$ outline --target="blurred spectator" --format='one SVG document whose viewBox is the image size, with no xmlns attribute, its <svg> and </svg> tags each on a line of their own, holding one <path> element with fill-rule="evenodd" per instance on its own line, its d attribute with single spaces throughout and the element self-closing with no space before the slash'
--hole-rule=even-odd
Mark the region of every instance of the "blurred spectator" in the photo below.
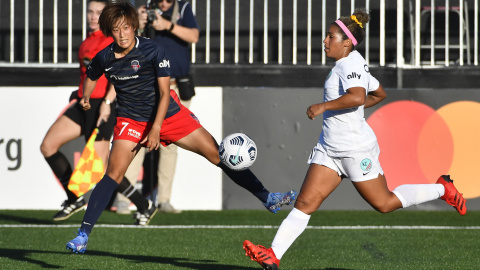
<svg viewBox="0 0 480 270">
<path fill-rule="evenodd" d="M 86 70 L 91 60 L 97 52 L 109 45 L 114 39 L 105 37 L 100 30 L 98 22 L 99 17 L 107 2 L 106 0 L 91 0 L 88 4 L 87 18 L 89 30 L 88 36 L 80 45 L 78 54 L 80 66 L 80 82 L 79 89 L 73 92 L 70 98 L 71 102 L 68 108 L 53 124 L 48 131 L 44 138 L 40 148 L 47 162 L 62 185 L 67 195 L 67 199 L 62 205 L 63 209 L 53 216 L 53 221 L 59 221 L 67 219 L 72 215 L 86 207 L 86 202 L 83 196 L 78 197 L 68 189 L 68 185 L 72 172 L 72 168 L 69 162 L 63 153 L 59 152 L 61 146 L 83 135 L 86 142 L 96 127 L 100 127 L 94 146 L 101 159 L 106 164 L 108 157 L 110 146 L 110 140 L 112 136 L 115 122 L 115 113 L 111 106 L 115 106 L 115 100 L 116 94 L 114 88 L 108 82 L 104 75 L 100 78 L 92 95 L 91 103 L 93 109 L 85 112 L 78 102 L 83 97 L 83 83 L 86 76 Z M 100 124 L 103 120 L 104 124 Z"/>
</svg>

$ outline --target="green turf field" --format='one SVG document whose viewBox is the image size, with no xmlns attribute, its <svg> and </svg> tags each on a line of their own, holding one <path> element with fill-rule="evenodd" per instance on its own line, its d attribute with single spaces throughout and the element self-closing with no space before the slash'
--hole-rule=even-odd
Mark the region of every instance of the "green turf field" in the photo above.
<svg viewBox="0 0 480 270">
<path fill-rule="evenodd" d="M 65 243 L 74 238 L 84 212 L 80 212 L 67 221 L 55 223 L 50 219 L 56 211 L 11 211 L 1 210 L 0 215 L 0 269 L 200 269 L 204 270 L 245 269 L 262 269 L 246 257 L 241 245 L 246 238 L 254 243 L 269 246 L 279 225 L 289 211 L 282 211 L 275 215 L 265 211 L 230 210 L 226 211 L 186 211 L 180 214 L 157 214 L 149 227 L 117 226 L 133 224 L 132 217 L 105 211 L 90 237 L 87 252 L 83 254 L 72 254 L 65 249 Z M 308 228 L 297 240 L 283 257 L 280 265 L 282 270 L 291 269 L 332 269 L 480 269 L 480 212 L 471 211 L 462 217 L 453 211 L 441 212 L 406 211 L 402 210 L 389 214 L 382 214 L 372 211 L 318 211 L 312 217 Z"/>
</svg>

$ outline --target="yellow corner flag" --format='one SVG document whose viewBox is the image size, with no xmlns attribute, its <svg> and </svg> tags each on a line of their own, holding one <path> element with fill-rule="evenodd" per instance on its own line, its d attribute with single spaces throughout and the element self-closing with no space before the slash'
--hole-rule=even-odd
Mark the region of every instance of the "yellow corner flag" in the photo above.
<svg viewBox="0 0 480 270">
<path fill-rule="evenodd" d="M 74 170 L 71 177 L 68 185 L 68 189 L 72 191 L 76 195 L 79 197 L 87 192 L 97 184 L 100 181 L 104 174 L 104 165 L 102 159 L 98 155 L 94 147 L 94 143 L 98 133 L 98 128 L 96 128 L 90 137 Z"/>
</svg>

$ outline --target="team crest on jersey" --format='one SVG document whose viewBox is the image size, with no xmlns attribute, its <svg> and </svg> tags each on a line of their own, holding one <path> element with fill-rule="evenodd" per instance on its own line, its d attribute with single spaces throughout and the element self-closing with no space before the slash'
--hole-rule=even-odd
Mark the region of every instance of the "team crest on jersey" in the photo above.
<svg viewBox="0 0 480 270">
<path fill-rule="evenodd" d="M 138 60 L 133 60 L 131 63 L 132 70 L 133 68 L 136 73 L 140 68 L 140 65 Z"/>
</svg>

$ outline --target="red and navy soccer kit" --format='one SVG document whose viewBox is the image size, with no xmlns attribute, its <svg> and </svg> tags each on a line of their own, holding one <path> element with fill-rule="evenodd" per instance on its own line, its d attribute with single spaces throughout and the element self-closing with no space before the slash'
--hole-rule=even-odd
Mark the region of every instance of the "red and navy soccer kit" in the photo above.
<svg viewBox="0 0 480 270">
<path fill-rule="evenodd" d="M 117 94 L 117 122 L 114 133 L 114 139 L 125 139 L 139 143 L 148 133 L 155 118 L 159 101 L 159 89 L 157 77 L 170 77 L 170 63 L 165 54 L 165 49 L 156 42 L 146 38 L 136 37 L 136 43 L 134 47 L 126 56 L 116 59 L 113 49 L 116 43 L 113 43 L 101 51 L 95 56 L 87 70 L 87 75 L 91 80 L 96 80 L 103 74 L 115 87 Z M 160 138 L 163 145 L 174 142 L 190 133 L 201 126 L 191 112 L 177 101 L 171 93 L 169 106 L 161 129 Z M 171 129 L 177 130 L 172 134 Z"/>
</svg>

